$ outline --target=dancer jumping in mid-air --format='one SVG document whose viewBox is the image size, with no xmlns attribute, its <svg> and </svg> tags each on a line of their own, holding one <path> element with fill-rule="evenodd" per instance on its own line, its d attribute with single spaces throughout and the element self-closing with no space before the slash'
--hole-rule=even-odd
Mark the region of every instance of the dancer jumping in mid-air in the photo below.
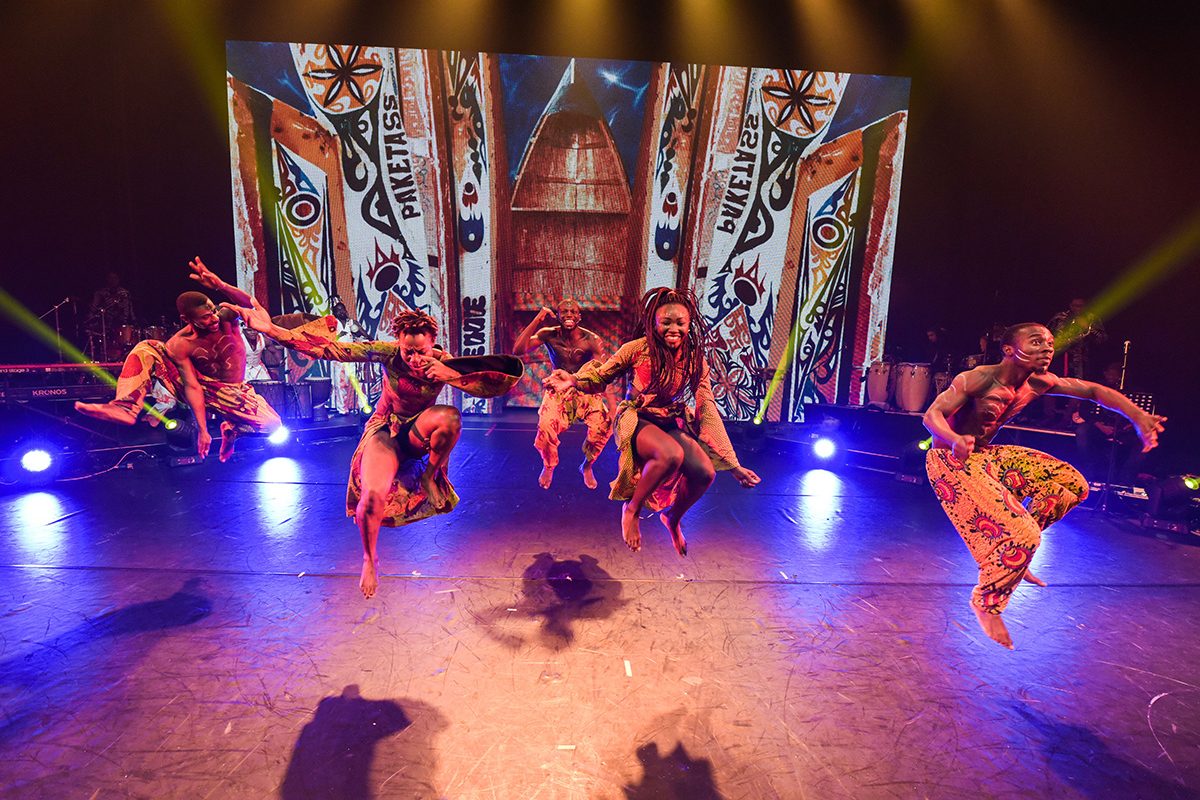
<svg viewBox="0 0 1200 800">
<path fill-rule="evenodd" d="M 269 433 L 282 425 L 279 415 L 246 381 L 247 352 L 240 325 L 232 312 L 218 309 L 206 295 L 193 291 L 180 294 L 175 303 L 185 326 L 167 341 L 145 340 L 138 343 L 126 358 L 117 383 L 115 400 L 100 404 L 76 402 L 76 410 L 92 418 L 132 426 L 145 409 L 144 401 L 156 380 L 191 409 L 197 428 L 197 453 L 206 458 L 212 439 L 207 429 L 206 406 L 226 418 L 221 424 L 220 461 L 225 462 L 232 456 L 236 437 L 246 432 Z M 208 269 L 198 256 L 189 263 L 193 273 L 190 277 L 208 289 L 222 292 L 239 303 L 248 304 L 252 298 L 239 288 L 226 283 Z"/>
<path fill-rule="evenodd" d="M 959 374 L 933 402 L 923 419 L 933 438 L 933 448 L 927 453 L 927 472 L 935 494 L 979 565 L 979 580 L 971 596 L 971 607 L 986 635 L 1011 650 L 1012 639 L 1000 616 L 1022 579 L 1044 586 L 1028 569 L 1045 528 L 1062 517 L 1088 495 L 1088 483 L 1075 468 L 1044 453 L 1024 447 L 988 444 L 996 431 L 1037 397 L 1047 394 L 1087 399 L 1127 417 L 1136 427 L 1146 451 L 1156 446 L 1166 418 L 1144 412 L 1114 389 L 1079 379 L 1057 377 L 1047 371 L 1054 355 L 1054 337 L 1045 325 L 1025 323 L 1008 328 L 1002 339 L 1003 361 Z"/>
<path fill-rule="evenodd" d="M 478 397 L 495 397 L 512 389 L 524 370 L 519 359 L 509 356 L 484 356 L 454 359 L 433 345 L 439 328 L 432 316 L 420 311 L 401 311 L 388 324 L 397 341 L 336 342 L 337 320 L 330 315 L 289 330 L 273 324 L 267 310 L 251 298 L 252 308 L 233 306 L 250 327 L 311 358 L 347 362 L 374 362 L 382 364 L 386 375 L 384 389 L 373 415 L 368 420 L 352 460 L 347 493 L 347 515 L 355 518 L 362 540 L 364 554 L 359 586 L 365 598 L 373 597 L 378 587 L 378 535 L 380 526 L 399 527 L 431 516 L 450 512 L 459 501 L 447 473 L 450 454 L 458 440 L 461 429 L 459 411 L 452 406 L 434 404 L 439 393 L 448 384 Z"/>
<path fill-rule="evenodd" d="M 622 534 L 627 545 L 635 551 L 640 549 L 639 513 L 644 505 L 661 512 L 660 517 L 679 555 L 686 555 L 687 546 L 681 527 L 681 517 L 700 498 L 714 480 L 716 470 L 729 470 L 739 483 L 749 489 L 761 481 L 753 471 L 740 465 L 726 432 L 713 397 L 704 350 L 704 335 L 694 299 L 684 291 L 658 288 L 647 293 L 641 300 L 641 327 L 646 335 L 621 346 L 603 365 L 592 361 L 573 375 L 558 369 L 546 380 L 557 392 L 575 388 L 595 393 L 623 373 L 632 370 L 632 398 L 620 403 L 614 427 L 619 455 L 619 474 L 611 484 L 610 499 L 623 501 Z"/>
<path fill-rule="evenodd" d="M 589 430 L 583 447 L 584 459 L 579 468 L 586 486 L 593 490 L 598 486 L 593 473 L 593 464 L 611 436 L 613 406 L 606 393 L 589 394 L 570 389 L 560 393 L 547 383 L 539 410 L 539 422 L 534 444 L 544 462 L 538 481 L 541 488 L 549 488 L 558 462 L 559 435 L 575 422 L 583 421 Z M 574 300 L 566 299 L 557 306 L 559 325 L 540 327 L 545 321 L 555 318 L 555 313 L 544 306 L 531 322 L 519 335 L 513 347 L 514 354 L 520 356 L 539 345 L 545 345 L 553 368 L 574 373 L 590 360 L 602 360 L 604 356 L 600 336 L 580 326 L 580 308 Z"/>
</svg>

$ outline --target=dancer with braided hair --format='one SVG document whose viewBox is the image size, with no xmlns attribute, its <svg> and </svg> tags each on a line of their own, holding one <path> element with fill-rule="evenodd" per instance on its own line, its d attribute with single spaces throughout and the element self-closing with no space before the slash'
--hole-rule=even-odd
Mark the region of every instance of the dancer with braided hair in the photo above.
<svg viewBox="0 0 1200 800">
<path fill-rule="evenodd" d="M 353 516 L 359 529 L 364 552 L 360 588 L 365 598 L 372 598 L 378 587 L 378 535 L 380 526 L 402 526 L 438 514 L 450 513 L 459 500 L 447 476 L 448 461 L 462 429 L 458 409 L 434 403 L 446 384 L 478 397 L 495 397 L 512 389 L 524 370 L 520 360 L 511 356 L 484 356 L 453 358 L 434 346 L 439 324 L 429 314 L 410 310 L 401 311 L 389 322 L 394 341 L 340 342 L 336 340 L 337 320 L 328 315 L 290 330 L 274 324 L 266 310 L 252 297 L 252 308 L 232 306 L 253 329 L 310 358 L 347 362 L 374 362 L 382 364 L 387 377 L 374 414 L 368 420 L 352 460 L 347 493 L 347 516 Z"/>
<path fill-rule="evenodd" d="M 666 288 L 651 290 L 642 297 L 640 321 L 643 336 L 621 346 L 605 363 L 591 362 L 573 374 L 557 369 L 546 380 L 559 393 L 574 388 L 594 394 L 624 373 L 632 371 L 630 398 L 619 404 L 615 424 L 615 439 L 619 454 L 619 473 L 611 484 L 610 499 L 623 501 L 622 537 L 631 550 L 640 550 L 639 514 L 644 505 L 658 512 L 680 557 L 687 554 L 687 546 L 680 519 L 711 485 L 718 470 L 727 470 L 746 489 L 761 483 L 759 476 L 739 464 L 714 400 L 704 350 L 704 329 L 693 297 L 688 292 Z"/>
</svg>

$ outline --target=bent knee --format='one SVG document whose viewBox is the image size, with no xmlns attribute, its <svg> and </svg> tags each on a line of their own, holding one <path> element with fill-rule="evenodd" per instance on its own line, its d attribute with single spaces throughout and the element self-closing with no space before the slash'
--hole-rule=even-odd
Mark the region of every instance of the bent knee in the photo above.
<svg viewBox="0 0 1200 800">
<path fill-rule="evenodd" d="M 676 446 L 672 448 L 665 448 L 657 454 L 656 459 L 670 470 L 675 471 L 679 470 L 684 463 L 685 459 L 682 448 Z"/>
<path fill-rule="evenodd" d="M 461 415 L 457 408 L 450 406 L 440 405 L 432 407 L 433 415 L 433 420 L 437 427 L 456 431 L 461 430 L 462 423 L 461 419 Z"/>
</svg>

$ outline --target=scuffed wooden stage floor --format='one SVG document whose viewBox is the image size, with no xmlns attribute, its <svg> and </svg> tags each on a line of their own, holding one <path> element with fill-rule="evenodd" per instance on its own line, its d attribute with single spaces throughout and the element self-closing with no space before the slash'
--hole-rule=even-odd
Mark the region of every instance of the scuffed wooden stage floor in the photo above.
<svg viewBox="0 0 1200 800">
<path fill-rule="evenodd" d="M 782 445 L 742 456 L 765 480 L 750 492 L 723 476 L 687 519 L 691 554 L 679 559 L 656 520 L 644 521 L 645 548 L 630 554 L 618 538 L 618 505 L 583 488 L 574 469 L 580 430 L 564 436 L 563 465 L 550 492 L 539 489 L 531 429 L 471 426 L 453 460 L 453 479 L 464 500 L 455 513 L 381 535 L 384 578 L 378 597 L 365 602 L 356 588 L 360 554 L 356 530 L 343 515 L 344 475 L 354 442 L 342 440 L 179 470 L 147 465 L 41 491 L 0 495 L 0 781 L 7 798 L 360 798 L 632 798 L 1189 797 L 1200 791 L 1200 540 L 1149 532 L 1085 507 L 1049 531 L 1035 563 L 1050 588 L 1022 587 L 1006 615 L 1018 649 L 1009 653 L 983 637 L 966 605 L 974 564 L 927 489 L 868 472 L 805 470 Z M 596 470 L 605 481 L 616 471 L 611 448 Z"/>
</svg>

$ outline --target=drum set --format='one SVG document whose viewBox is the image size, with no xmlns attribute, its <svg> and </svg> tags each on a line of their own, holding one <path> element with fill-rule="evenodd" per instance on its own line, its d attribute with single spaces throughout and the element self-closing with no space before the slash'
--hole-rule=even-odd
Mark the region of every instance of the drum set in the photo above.
<svg viewBox="0 0 1200 800">
<path fill-rule="evenodd" d="M 933 398 L 948 387 L 952 376 L 946 371 L 933 372 L 932 364 L 913 362 L 895 362 L 880 360 L 868 366 L 865 371 L 868 407 L 912 413 L 920 413 L 927 409 Z"/>
<path fill-rule="evenodd" d="M 166 341 L 174 332 L 168 325 L 166 317 L 162 317 L 157 324 L 140 325 L 128 324 L 113 326 L 105 326 L 101 318 L 88 324 L 86 329 L 87 351 L 92 360 L 99 362 L 104 361 L 111 362 L 123 360 L 138 342 L 147 339 Z"/>
</svg>

